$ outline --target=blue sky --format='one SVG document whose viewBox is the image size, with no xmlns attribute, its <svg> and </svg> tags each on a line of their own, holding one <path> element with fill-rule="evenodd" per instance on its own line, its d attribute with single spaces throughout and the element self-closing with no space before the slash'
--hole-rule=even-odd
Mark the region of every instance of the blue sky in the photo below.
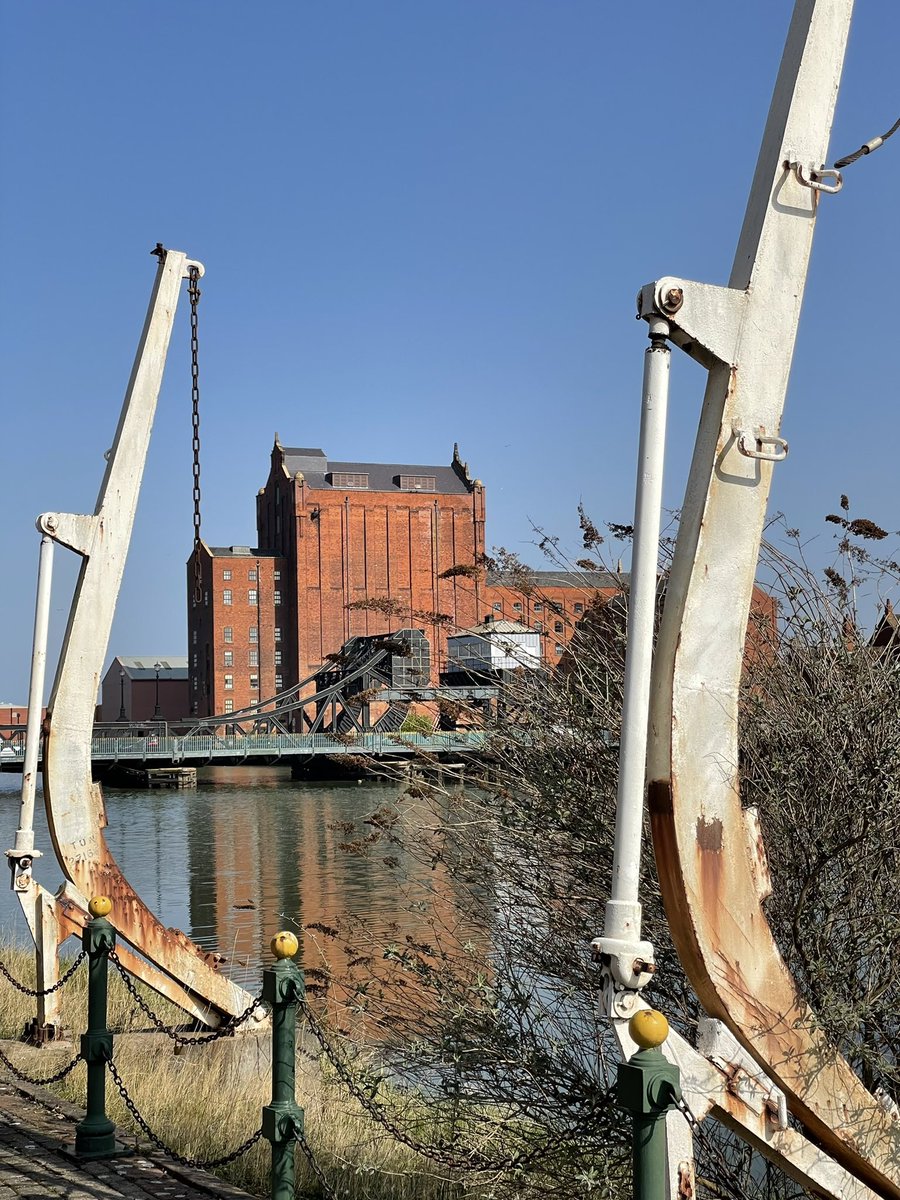
<svg viewBox="0 0 900 1200">
<path fill-rule="evenodd" d="M 578 548 L 576 506 L 580 498 L 597 520 L 631 520 L 644 327 L 633 319 L 639 285 L 669 272 L 712 282 L 726 281 L 791 8 L 789 0 L 644 6 L 596 0 L 344 0 L 322 3 L 12 3 L 0 2 L 0 211 L 4 235 L 0 322 L 3 399 L 0 458 L 3 587 L 0 593 L 0 700 L 26 697 L 37 549 L 33 520 L 41 510 L 92 511 L 152 283 L 156 240 L 202 259 L 203 533 L 212 544 L 254 542 L 254 493 L 264 483 L 275 430 L 286 444 L 321 446 L 332 458 L 447 463 L 454 441 L 488 489 L 488 538 L 537 562 L 531 520 Z M 777 472 L 773 503 L 829 551 L 831 532 L 821 519 L 847 491 L 857 512 L 896 529 L 896 296 L 900 137 L 847 171 L 844 193 L 823 203 L 784 425 L 792 455 Z M 184 563 L 191 546 L 189 365 L 186 303 L 176 326 L 110 653 L 159 655 L 185 652 Z M 859 0 L 832 142 L 833 158 L 886 129 L 900 112 L 895 80 L 900 21 L 896 0 Z M 675 356 L 665 502 L 679 506 L 702 393 L 703 372 Z M 58 552 L 53 631 L 63 626 L 77 564 Z"/>
</svg>

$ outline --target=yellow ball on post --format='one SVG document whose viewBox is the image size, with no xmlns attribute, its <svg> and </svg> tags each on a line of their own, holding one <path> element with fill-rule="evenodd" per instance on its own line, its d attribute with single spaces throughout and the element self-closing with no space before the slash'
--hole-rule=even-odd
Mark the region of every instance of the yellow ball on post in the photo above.
<svg viewBox="0 0 900 1200">
<path fill-rule="evenodd" d="M 292 933 L 288 931 L 281 931 L 271 940 L 271 948 L 275 957 L 280 960 L 293 957 L 297 954 L 299 947 L 299 943 L 297 937 Z"/>
<path fill-rule="evenodd" d="M 112 906 L 111 900 L 105 896 L 98 896 L 91 899 L 88 905 L 89 911 L 92 917 L 105 917 L 111 912 Z"/>
<path fill-rule="evenodd" d="M 628 1027 L 629 1033 L 633 1041 L 642 1049 L 655 1049 L 662 1045 L 669 1033 L 669 1025 L 665 1015 L 655 1010 L 640 1010 L 630 1019 Z"/>
</svg>

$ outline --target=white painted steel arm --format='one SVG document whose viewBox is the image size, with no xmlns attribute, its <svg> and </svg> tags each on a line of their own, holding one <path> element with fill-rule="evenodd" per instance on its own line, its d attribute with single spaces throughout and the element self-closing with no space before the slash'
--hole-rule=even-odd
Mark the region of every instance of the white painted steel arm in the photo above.
<svg viewBox="0 0 900 1200">
<path fill-rule="evenodd" d="M 155 284 L 94 515 L 47 513 L 38 520 L 42 531 L 84 557 L 48 710 L 49 729 L 44 758 L 44 791 L 51 837 L 65 874 L 87 898 L 103 893 L 113 901 L 113 920 L 121 936 L 157 967 L 192 993 L 212 1024 L 220 1014 L 239 1014 L 247 1006 L 249 995 L 217 971 L 213 960 L 180 931 L 165 928 L 134 892 L 109 851 L 102 830 L 106 823 L 101 789 L 92 782 L 90 751 L 95 705 L 125 563 L 173 321 L 183 279 L 194 264 L 180 251 L 169 250 L 161 256 Z M 165 979 L 152 984 L 165 992 Z"/>
<path fill-rule="evenodd" d="M 900 1127 L 828 1043 L 781 960 L 761 905 L 739 794 L 737 729 L 739 684 L 748 616 L 773 464 L 765 454 L 752 454 L 760 439 L 778 436 L 821 191 L 809 188 L 791 162 L 816 170 L 825 160 L 853 0 L 797 0 L 728 289 L 667 279 L 642 290 L 644 316 L 654 310 L 672 322 L 674 340 L 710 369 L 655 661 L 649 756 L 649 800 L 656 857 L 670 925 L 683 964 L 708 1013 L 722 1020 L 783 1090 L 793 1113 L 830 1155 L 880 1196 L 900 1198 Z M 683 291 L 683 302 L 674 313 L 667 301 L 675 286 Z M 746 431 L 742 453 L 736 431 Z"/>
<path fill-rule="evenodd" d="M 54 545 L 52 539 L 46 535 L 41 538 L 28 706 L 19 827 L 16 832 L 15 845 L 7 854 L 14 864 L 14 887 L 17 879 L 27 880 L 31 873 L 30 862 L 24 861 L 41 855 L 34 848 L 34 835 L 33 822 L 37 772 L 40 752 L 42 712 L 47 650 Z"/>
<path fill-rule="evenodd" d="M 640 987 L 648 982 L 653 970 L 653 945 L 641 940 L 640 865 L 643 827 L 651 667 L 655 629 L 660 525 L 671 352 L 666 342 L 670 324 L 662 318 L 653 318 L 650 323 L 651 343 L 645 353 L 635 510 L 635 534 L 628 605 L 627 640 L 616 812 L 616 822 L 611 897 L 606 907 L 604 935 L 592 942 L 619 983 L 627 987 Z"/>
</svg>

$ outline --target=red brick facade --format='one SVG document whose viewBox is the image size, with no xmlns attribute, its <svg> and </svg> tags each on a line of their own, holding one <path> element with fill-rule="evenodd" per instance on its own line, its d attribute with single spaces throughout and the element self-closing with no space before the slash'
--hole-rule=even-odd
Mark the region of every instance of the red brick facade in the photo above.
<svg viewBox="0 0 900 1200">
<path fill-rule="evenodd" d="M 285 687 L 292 674 L 285 649 L 288 639 L 287 574 L 285 560 L 251 547 L 209 547 L 203 544 L 200 551 L 201 583 L 199 598 L 194 596 L 194 555 L 188 562 L 188 670 L 191 711 L 200 716 L 236 711 L 270 697 Z"/>
<path fill-rule="evenodd" d="M 369 635 L 409 625 L 425 630 L 433 646 L 432 664 L 436 673 L 446 662 L 446 635 L 477 623 L 482 603 L 476 569 L 484 554 L 485 492 L 481 481 L 471 479 L 456 450 L 449 467 L 329 462 L 320 450 L 284 448 L 276 438 L 269 477 L 257 498 L 258 547 L 200 547 L 200 597 L 195 597 L 194 555 L 188 562 L 188 654 L 192 709 L 200 716 L 236 711 L 293 686 L 314 672 L 352 636 Z M 469 574 L 453 573 L 461 564 Z"/>
<path fill-rule="evenodd" d="M 473 573 L 484 554 L 485 491 L 479 480 L 472 481 L 456 453 L 450 467 L 410 467 L 360 463 L 329 463 L 319 451 L 285 449 L 276 440 L 269 479 L 256 500 L 259 543 L 284 557 L 292 586 L 288 588 L 285 655 L 295 670 L 285 683 L 297 683 L 319 667 L 351 636 L 376 634 L 407 625 L 424 629 L 432 643 L 435 670 L 446 662 L 446 635 L 475 623 L 479 615 L 478 586 L 471 576 L 447 573 L 463 564 Z M 422 491 L 409 481 L 426 481 Z"/>
</svg>

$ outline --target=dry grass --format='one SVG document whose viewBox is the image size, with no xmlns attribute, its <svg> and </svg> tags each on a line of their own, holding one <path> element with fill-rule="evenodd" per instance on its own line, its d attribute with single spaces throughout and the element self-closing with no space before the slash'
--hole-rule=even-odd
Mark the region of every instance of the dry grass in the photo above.
<svg viewBox="0 0 900 1200">
<path fill-rule="evenodd" d="M 144 1031 L 145 1020 L 133 1005 L 115 972 L 110 971 L 109 1026 L 123 1034 L 115 1042 L 115 1062 L 125 1084 L 147 1123 L 166 1143 L 182 1155 L 203 1160 L 224 1155 L 244 1141 L 260 1124 L 260 1108 L 270 1099 L 269 1035 L 243 1035 L 175 1053 L 173 1042 L 161 1035 Z M 464 1194 L 464 1189 L 432 1163 L 396 1142 L 361 1109 L 340 1084 L 322 1071 L 317 1055 L 301 1052 L 297 1064 L 297 1099 L 306 1112 L 306 1137 L 333 1190 L 344 1200 L 442 1200 Z M 216 1172 L 234 1184 L 261 1196 L 269 1193 L 269 1145 L 262 1141 L 240 1159 Z M 39 1051 L 21 1044 L 7 1045 L 5 1051 L 18 1068 L 38 1078 L 50 1075 L 72 1057 L 73 1046 L 52 1047 Z M 0 979 L 0 1037 L 16 1038 L 34 1014 L 34 1002 Z M 81 968 L 63 990 L 65 1019 L 77 1038 L 85 1024 L 87 971 Z M 110 1079 L 107 1091 L 107 1109 L 123 1140 L 148 1148 Z M 19 981 L 34 986 L 33 955 L 21 949 L 0 946 L 0 959 Z M 82 1066 L 50 1090 L 82 1107 L 85 1103 L 85 1072 Z M 318 1196 L 321 1190 L 302 1154 L 297 1156 L 298 1195 Z M 184 1013 L 144 988 L 144 997 L 160 1017 L 171 1024 L 181 1024 Z"/>
</svg>

